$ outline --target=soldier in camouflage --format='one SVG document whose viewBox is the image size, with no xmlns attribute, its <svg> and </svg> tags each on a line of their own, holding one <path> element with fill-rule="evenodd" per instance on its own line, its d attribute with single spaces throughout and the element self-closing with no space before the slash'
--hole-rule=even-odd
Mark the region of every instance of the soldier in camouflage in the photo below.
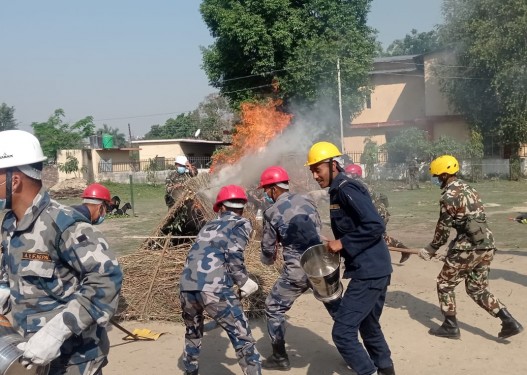
<svg viewBox="0 0 527 375">
<path fill-rule="evenodd" d="M 175 204 L 174 194 L 174 190 L 180 189 L 187 178 L 194 177 L 198 174 L 197 168 L 191 164 L 188 160 L 186 156 L 181 155 L 176 157 L 175 163 L 176 169 L 169 174 L 166 179 L 165 184 L 165 203 L 169 209 L 171 207 Z"/>
<path fill-rule="evenodd" d="M 443 155 L 432 161 L 430 165 L 430 173 L 443 190 L 440 202 L 440 214 L 432 242 L 419 251 L 419 256 L 425 260 L 429 260 L 434 257 L 438 249 L 448 241 L 451 227 L 456 229 L 456 238 L 449 244 L 443 267 L 437 278 L 437 288 L 440 307 L 445 319 L 443 323 L 439 328 L 429 330 L 430 334 L 441 337 L 454 338 L 460 338 L 460 333 L 456 317 L 457 308 L 454 289 L 464 279 L 467 294 L 481 307 L 494 317 L 499 317 L 502 322 L 502 328 L 497 336 L 501 338 L 506 338 L 520 333 L 524 328 L 513 318 L 501 301 L 488 290 L 490 266 L 496 249 L 492 232 L 489 228 L 480 196 L 474 188 L 456 178 L 460 165 L 452 155 Z"/>
<path fill-rule="evenodd" d="M 411 190 L 415 189 L 414 188 L 415 185 L 416 189 L 420 189 L 419 185 L 419 164 L 416 157 L 413 157 L 409 159 L 407 164 L 408 168 L 408 181 L 410 189 Z"/>
<path fill-rule="evenodd" d="M 362 179 L 362 168 L 357 164 L 352 164 L 345 167 L 345 172 L 347 176 L 360 182 L 366 187 L 372 199 L 372 201 L 379 214 L 383 220 L 386 228 L 389 220 L 390 214 L 387 208 L 388 204 L 388 200 L 386 196 L 376 191 Z M 408 247 L 404 245 L 401 241 L 391 236 L 385 231 L 383 238 L 387 245 L 387 246 L 396 248 L 407 249 Z M 409 259 L 411 253 L 402 253 L 399 263 L 403 263 Z"/>
<path fill-rule="evenodd" d="M 289 177 L 284 168 L 277 166 L 272 166 L 263 171 L 260 181 L 260 186 L 264 191 L 264 198 L 272 205 L 263 212 L 263 234 L 261 244 L 261 260 L 264 265 L 272 265 L 275 261 L 279 243 L 283 248 L 284 266 L 282 272 L 265 301 L 268 333 L 272 344 L 273 354 L 262 362 L 262 368 L 267 369 L 290 370 L 290 363 L 285 348 L 285 313 L 290 310 L 295 300 L 310 288 L 308 278 L 301 266 L 300 259 L 303 253 L 310 247 L 321 243 L 320 235 L 321 221 L 313 201 L 302 195 L 289 193 Z M 331 312 L 331 305 L 326 306 Z"/>
<path fill-rule="evenodd" d="M 179 284 L 182 315 L 186 328 L 183 361 L 186 375 L 198 375 L 198 362 L 203 334 L 204 316 L 205 312 L 219 324 L 227 333 L 236 352 L 236 356 L 244 374 L 253 375 L 261 374 L 261 360 L 239 298 L 248 296 L 258 290 L 258 284 L 249 277 L 244 262 L 244 250 L 248 243 L 252 228 L 249 220 L 242 217 L 244 205 L 248 202 L 244 189 L 235 185 L 227 185 L 220 190 L 213 208 L 220 216 L 216 219 L 209 221 L 200 231 L 194 244 L 191 248 L 181 275 Z M 238 296 L 234 290 L 234 285 L 238 285 Z"/>
<path fill-rule="evenodd" d="M 101 369 L 107 362 L 109 343 L 105 326 L 116 311 L 122 279 L 122 273 L 115 257 L 101 233 L 82 215 L 74 209 L 62 205 L 50 199 L 41 182 L 42 163 L 45 159 L 38 140 L 29 133 L 17 130 L 0 132 L 0 209 L 7 209 L 1 228 L 1 248 L 0 289 L 10 291 L 3 294 L 0 303 L 3 313 L 11 311 L 14 326 L 22 336 L 29 340 L 17 346 L 23 352 L 22 363 L 27 366 L 50 364 L 50 374 L 86 375 L 101 374 Z"/>
</svg>

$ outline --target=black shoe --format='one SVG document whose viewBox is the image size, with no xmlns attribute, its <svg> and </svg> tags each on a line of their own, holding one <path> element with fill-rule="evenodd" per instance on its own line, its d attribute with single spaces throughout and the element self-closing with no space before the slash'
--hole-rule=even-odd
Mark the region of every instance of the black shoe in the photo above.
<svg viewBox="0 0 527 375">
<path fill-rule="evenodd" d="M 515 320 L 507 310 L 507 309 L 503 308 L 498 312 L 497 316 L 501 319 L 502 323 L 502 328 L 498 335 L 499 338 L 507 338 L 517 334 L 523 331 L 523 326 L 519 322 Z"/>
<path fill-rule="evenodd" d="M 445 319 L 443 323 L 439 328 L 435 329 L 430 329 L 429 334 L 439 337 L 456 339 L 460 339 L 460 331 L 458 326 L 456 316 L 445 316 Z"/>
<path fill-rule="evenodd" d="M 195 370 L 190 372 L 189 371 L 185 371 L 185 375 L 198 375 L 198 369 Z"/>
<path fill-rule="evenodd" d="M 262 368 L 271 370 L 290 371 L 290 363 L 287 354 L 285 350 L 285 341 L 280 341 L 272 345 L 273 353 L 271 356 L 266 359 L 262 360 Z"/>
<path fill-rule="evenodd" d="M 395 375 L 395 372 L 393 364 L 392 366 L 391 366 L 387 368 L 378 368 L 377 373 L 379 375 Z"/>
</svg>

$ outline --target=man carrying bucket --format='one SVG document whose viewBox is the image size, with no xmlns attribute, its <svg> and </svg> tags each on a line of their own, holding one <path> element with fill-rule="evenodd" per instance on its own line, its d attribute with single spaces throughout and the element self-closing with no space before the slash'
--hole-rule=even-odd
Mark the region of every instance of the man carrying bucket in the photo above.
<svg viewBox="0 0 527 375">
<path fill-rule="evenodd" d="M 289 193 L 289 176 L 285 169 L 279 166 L 271 166 L 262 172 L 259 187 L 264 190 L 264 197 L 268 203 L 273 204 L 263 212 L 263 236 L 261 244 L 261 262 L 266 265 L 272 265 L 276 259 L 276 252 L 280 242 L 283 248 L 284 267 L 282 273 L 275 283 L 265 303 L 265 311 L 267 319 L 267 326 L 272 345 L 273 354 L 262 362 L 262 368 L 267 369 L 290 370 L 290 363 L 285 348 L 285 314 L 292 306 L 296 299 L 310 288 L 307 277 L 299 262 L 303 253 L 310 247 L 321 243 L 320 238 L 321 221 L 313 201 L 302 195 Z"/>
<path fill-rule="evenodd" d="M 0 287 L 11 288 L 2 310 L 4 314 L 10 307 L 14 328 L 29 341 L 18 344 L 23 357 L 21 363 L 28 367 L 51 364 L 49 374 L 88 375 L 100 374 L 102 368 L 107 362 L 109 342 L 105 326 L 116 311 L 122 279 L 122 273 L 115 257 L 102 235 L 85 217 L 75 210 L 51 200 L 41 181 L 44 157 L 38 139 L 28 132 L 17 130 L 0 131 L 0 210 L 7 209 L 1 228 L 1 250 Z"/>
<path fill-rule="evenodd" d="M 390 350 L 382 332 L 379 321 L 383 308 L 392 270 L 391 260 L 387 246 L 383 239 L 385 228 L 383 221 L 374 206 L 366 188 L 358 182 L 346 177 L 340 157 L 341 153 L 335 145 L 327 142 L 320 142 L 313 145 L 308 154 L 306 166 L 309 166 L 314 178 L 321 188 L 329 187 L 330 201 L 330 216 L 332 229 L 336 240 L 328 241 L 328 249 L 332 252 L 339 252 L 344 259 L 344 278 L 351 278 L 334 318 L 332 337 L 337 348 L 349 366 L 359 375 L 394 375 L 395 373 Z M 359 331 L 364 345 L 359 340 Z"/>
</svg>

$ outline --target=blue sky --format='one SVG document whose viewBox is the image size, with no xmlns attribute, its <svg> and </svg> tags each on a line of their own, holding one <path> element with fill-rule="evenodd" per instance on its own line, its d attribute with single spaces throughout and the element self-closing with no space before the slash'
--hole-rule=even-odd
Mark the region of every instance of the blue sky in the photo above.
<svg viewBox="0 0 527 375">
<path fill-rule="evenodd" d="M 31 130 L 30 123 L 46 121 L 56 108 L 65 109 L 65 121 L 71 123 L 91 114 L 99 127 L 104 123 L 118 128 L 128 135 L 128 123 L 134 136 L 144 135 L 153 124 L 163 124 L 167 118 L 195 109 L 205 96 L 215 91 L 208 84 L 205 74 L 201 69 L 200 47 L 211 44 L 212 40 L 199 12 L 199 0 L 158 0 L 154 1 L 120 0 L 104 1 L 100 0 L 82 1 L 60 0 L 50 1 L 24 0 L 14 1 L 2 0 L 0 18 L 0 101 L 15 107 L 15 117 L 20 123 L 20 129 Z M 385 47 L 414 28 L 420 31 L 428 31 L 441 21 L 441 0 L 373 0 L 368 23 L 379 31 L 378 37 Z"/>
</svg>

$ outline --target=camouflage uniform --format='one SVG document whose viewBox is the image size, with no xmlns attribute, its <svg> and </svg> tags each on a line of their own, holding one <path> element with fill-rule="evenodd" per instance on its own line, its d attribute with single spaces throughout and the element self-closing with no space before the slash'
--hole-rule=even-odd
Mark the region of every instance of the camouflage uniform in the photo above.
<svg viewBox="0 0 527 375">
<path fill-rule="evenodd" d="M 413 190 L 414 186 L 414 184 L 417 189 L 419 189 L 419 182 L 418 184 L 419 178 L 419 166 L 416 160 L 415 159 L 411 159 L 408 163 L 408 177 L 410 189 Z"/>
<path fill-rule="evenodd" d="M 122 279 L 122 273 L 115 257 L 101 233 L 97 230 L 79 213 L 50 199 L 48 193 L 41 189 L 26 212 L 23 219 L 18 224 L 12 211 L 7 212 L 2 223 L 2 258 L 0 274 L 0 283 L 7 283 L 11 290 L 9 306 L 4 306 L 2 313 L 6 313 L 10 307 L 13 318 L 13 325 L 21 335 L 27 338 L 35 333 L 57 314 L 62 314 L 65 323 L 74 334 L 62 344 L 60 357 L 51 362 L 50 374 L 73 374 L 77 375 L 100 374 L 100 370 L 107 362 L 106 357 L 109 350 L 109 343 L 105 326 L 116 311 Z"/>
<path fill-rule="evenodd" d="M 386 197 L 382 194 L 375 191 L 372 187 L 367 184 L 361 179 L 354 179 L 361 182 L 367 189 L 369 193 L 372 198 L 372 201 L 379 214 L 383 220 L 386 228 L 389 221 L 390 214 L 387 208 L 387 201 Z M 388 235 L 389 234 L 385 231 L 383 235 L 383 238 L 388 247 L 403 248 L 409 248 L 402 243 L 402 242 L 395 238 Z M 402 263 L 407 260 L 411 255 L 407 253 L 402 253 L 400 263 Z"/>
<path fill-rule="evenodd" d="M 321 243 L 320 238 L 321 221 L 313 201 L 302 195 L 285 192 L 280 195 L 275 203 L 264 212 L 263 238 L 261 244 L 262 257 L 267 265 L 272 263 L 276 256 L 276 252 L 279 242 L 283 248 L 284 267 L 282 273 L 275 283 L 265 302 L 266 306 L 265 311 L 267 318 L 267 327 L 272 343 L 284 341 L 285 333 L 285 313 L 289 310 L 296 299 L 311 287 L 307 277 L 300 264 L 300 259 L 303 253 L 310 247 Z"/>
<path fill-rule="evenodd" d="M 249 325 L 240 302 L 233 289 L 233 285 L 243 286 L 249 277 L 244 262 L 244 250 L 247 245 L 252 228 L 249 220 L 236 215 L 230 211 L 226 211 L 217 219 L 210 221 L 201 229 L 194 244 L 190 250 L 180 278 L 180 298 L 184 322 L 186 326 L 184 356 L 183 360 L 186 371 L 190 373 L 198 369 L 198 360 L 201 348 L 201 340 L 203 336 L 203 316 L 204 312 L 211 316 L 227 333 L 235 349 L 239 364 L 245 374 L 261 374 L 261 368 L 260 355 L 256 349 Z"/>
<path fill-rule="evenodd" d="M 483 204 L 477 191 L 467 184 L 459 180 L 454 180 L 445 187 L 440 200 L 440 216 L 435 231 L 433 240 L 428 246 L 436 251 L 448 241 L 451 226 L 457 230 L 456 238 L 450 243 L 443 267 L 437 278 L 437 290 L 441 309 L 444 315 L 451 316 L 456 315 L 455 288 L 464 279 L 467 294 L 481 307 L 495 318 L 500 309 L 505 307 L 488 289 L 488 276 L 495 251 L 495 247 L 493 235 L 487 225 Z"/>
<path fill-rule="evenodd" d="M 178 171 L 174 170 L 168 175 L 165 181 L 165 203 L 169 208 L 175 204 L 175 200 L 172 192 L 176 189 L 183 187 L 184 183 L 188 178 L 193 177 L 197 174 L 190 170 L 182 174 L 178 173 Z"/>
</svg>

